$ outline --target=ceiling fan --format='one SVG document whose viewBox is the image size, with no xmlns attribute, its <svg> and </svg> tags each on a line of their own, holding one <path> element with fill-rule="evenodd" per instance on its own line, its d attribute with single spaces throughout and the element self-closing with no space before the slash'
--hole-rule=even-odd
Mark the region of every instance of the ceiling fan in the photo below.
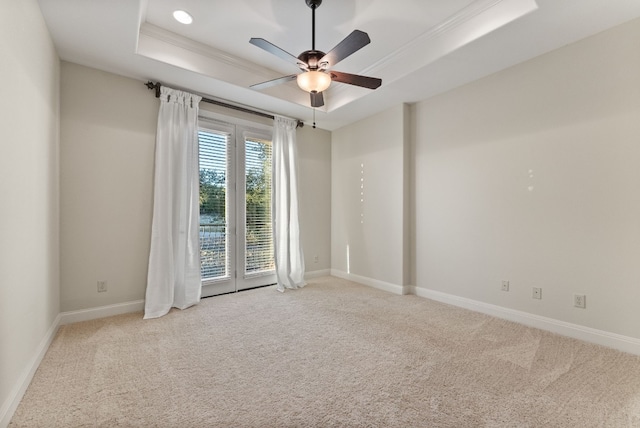
<svg viewBox="0 0 640 428">
<path fill-rule="evenodd" d="M 320 107 L 324 105 L 323 91 L 329 87 L 332 81 L 373 89 L 377 88 L 382 84 L 382 79 L 330 70 L 336 64 L 370 43 L 370 39 L 366 32 L 355 30 L 345 38 L 329 52 L 325 53 L 315 49 L 315 11 L 321 4 L 323 0 L 305 0 L 306 5 L 312 9 L 312 49 L 303 52 L 297 57 L 262 38 L 251 38 L 250 43 L 289 62 L 293 62 L 301 69 L 302 73 L 289 75 L 250 86 L 255 89 L 263 89 L 288 82 L 296 79 L 299 87 L 310 93 L 311 107 Z"/>
</svg>

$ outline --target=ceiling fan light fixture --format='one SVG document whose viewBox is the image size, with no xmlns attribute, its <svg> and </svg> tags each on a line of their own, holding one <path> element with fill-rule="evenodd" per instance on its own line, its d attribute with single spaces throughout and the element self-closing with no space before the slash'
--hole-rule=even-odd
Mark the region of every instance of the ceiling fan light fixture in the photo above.
<svg viewBox="0 0 640 428">
<path fill-rule="evenodd" d="M 180 23 L 187 25 L 192 23 L 193 21 L 193 17 L 187 12 L 183 10 L 174 10 L 173 15 L 174 19 Z"/>
<path fill-rule="evenodd" d="M 315 92 L 319 93 L 324 91 L 330 87 L 331 83 L 331 76 L 323 71 L 309 71 L 301 73 L 297 77 L 297 83 L 300 88 L 305 91 L 310 93 Z"/>
</svg>

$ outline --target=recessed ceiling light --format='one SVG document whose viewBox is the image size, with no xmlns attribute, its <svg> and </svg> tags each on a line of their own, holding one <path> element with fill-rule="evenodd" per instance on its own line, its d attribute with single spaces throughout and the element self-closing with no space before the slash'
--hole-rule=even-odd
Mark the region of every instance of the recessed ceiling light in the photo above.
<svg viewBox="0 0 640 428">
<path fill-rule="evenodd" d="M 183 10 L 177 10 L 173 12 L 173 17 L 179 22 L 183 24 L 191 24 L 193 21 L 193 17 L 187 12 Z"/>
</svg>

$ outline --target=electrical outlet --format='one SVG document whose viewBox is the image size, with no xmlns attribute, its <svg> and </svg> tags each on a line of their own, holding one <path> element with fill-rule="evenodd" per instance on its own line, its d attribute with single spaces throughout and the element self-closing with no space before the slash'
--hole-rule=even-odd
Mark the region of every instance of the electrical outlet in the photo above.
<svg viewBox="0 0 640 428">
<path fill-rule="evenodd" d="M 532 292 L 532 297 L 535 299 L 541 299 L 542 297 L 542 289 L 540 288 L 533 287 Z"/>
<path fill-rule="evenodd" d="M 503 280 L 502 283 L 501 290 L 504 291 L 509 291 L 509 281 Z"/>
<path fill-rule="evenodd" d="M 314 263 L 318 263 L 319 261 L 319 257 L 320 256 L 316 255 L 314 257 Z"/>
<path fill-rule="evenodd" d="M 574 306 L 578 308 L 586 308 L 586 295 L 582 294 L 574 294 Z"/>
<path fill-rule="evenodd" d="M 97 291 L 100 292 L 106 292 L 107 290 L 107 281 L 102 280 L 97 282 Z"/>
</svg>

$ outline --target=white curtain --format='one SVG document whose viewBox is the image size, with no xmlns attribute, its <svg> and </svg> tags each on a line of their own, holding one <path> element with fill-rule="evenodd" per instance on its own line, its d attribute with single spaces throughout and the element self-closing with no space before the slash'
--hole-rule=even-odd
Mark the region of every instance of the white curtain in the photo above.
<svg viewBox="0 0 640 428">
<path fill-rule="evenodd" d="M 277 290 L 282 291 L 286 289 L 299 288 L 305 286 L 304 277 L 305 269 L 302 249 L 300 241 L 300 231 L 298 219 L 298 186 L 296 134 L 297 121 L 276 116 L 274 122 L 273 149 L 273 187 L 272 194 L 274 246 L 277 281 Z"/>
<path fill-rule="evenodd" d="M 156 141 L 153 218 L 147 282 L 144 319 L 156 318 L 167 314 L 172 307 L 184 309 L 198 303 L 201 296 L 201 283 L 199 237 L 199 180 L 197 127 L 198 105 L 201 97 L 173 89 L 162 87 L 161 92 Z"/>
</svg>

